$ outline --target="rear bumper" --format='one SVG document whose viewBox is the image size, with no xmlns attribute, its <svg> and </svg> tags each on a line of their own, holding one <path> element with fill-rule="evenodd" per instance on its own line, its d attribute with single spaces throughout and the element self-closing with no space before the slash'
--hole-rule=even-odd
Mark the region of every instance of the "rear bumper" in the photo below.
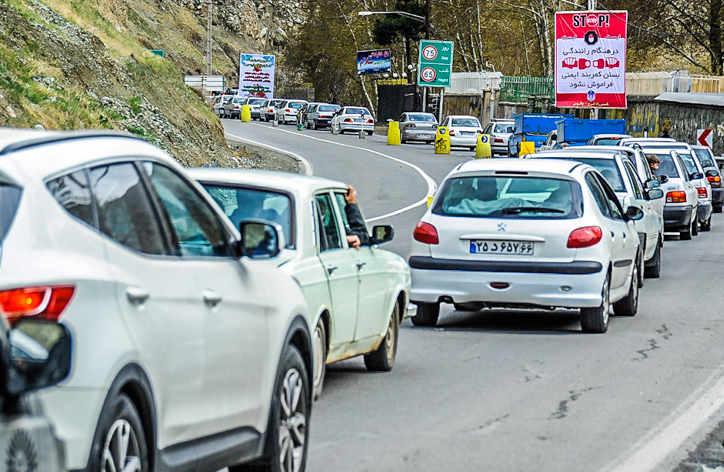
<svg viewBox="0 0 724 472">
<path fill-rule="evenodd" d="M 479 302 L 495 304 L 506 304 L 572 308 L 595 307 L 601 305 L 601 289 L 606 275 L 601 264 L 594 261 L 583 261 L 568 263 L 501 262 L 488 262 L 442 259 L 435 259 L 428 257 L 412 256 L 409 261 L 411 268 L 412 279 L 411 300 L 415 302 L 435 303 L 444 300 L 456 303 Z M 491 284 L 496 282 L 509 284 L 505 289 L 492 288 Z"/>
<path fill-rule="evenodd" d="M 368 131 L 374 131 L 374 124 L 370 123 L 371 124 L 361 123 L 345 123 L 343 122 L 339 124 L 342 131 L 357 131 L 361 130 Z"/>
<path fill-rule="evenodd" d="M 713 210 L 712 206 L 712 202 L 707 200 L 708 201 L 699 201 L 697 208 L 697 216 L 700 221 L 706 221 L 711 215 Z"/>
<path fill-rule="evenodd" d="M 477 135 L 471 136 L 454 136 L 450 136 L 450 146 L 461 146 L 472 147 L 477 145 Z"/>
<path fill-rule="evenodd" d="M 686 231 L 690 228 L 691 224 L 692 207 L 690 206 L 673 207 L 669 206 L 664 206 L 664 227 L 665 231 L 673 231 L 677 232 L 682 231 Z"/>
<path fill-rule="evenodd" d="M 406 130 L 401 133 L 404 140 L 411 141 L 434 141 L 436 137 L 436 130 Z"/>
<path fill-rule="evenodd" d="M 714 207 L 721 207 L 724 203 L 724 188 L 712 188 L 712 203 Z"/>
</svg>

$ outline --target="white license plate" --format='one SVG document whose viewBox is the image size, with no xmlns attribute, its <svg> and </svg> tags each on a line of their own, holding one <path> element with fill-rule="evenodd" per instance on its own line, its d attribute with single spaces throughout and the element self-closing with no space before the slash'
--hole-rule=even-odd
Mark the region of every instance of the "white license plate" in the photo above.
<svg viewBox="0 0 724 472">
<path fill-rule="evenodd" d="M 428 138 L 433 137 L 429 134 L 417 134 L 416 137 L 419 138 Z"/>
<path fill-rule="evenodd" d="M 467 136 L 471 135 L 475 135 L 477 133 L 473 132 L 461 131 L 460 134 L 463 135 Z"/>
<path fill-rule="evenodd" d="M 534 243 L 525 241 L 497 241 L 475 240 L 471 240 L 470 245 L 470 253 L 477 254 L 496 254 L 519 255 L 534 255 Z"/>
</svg>

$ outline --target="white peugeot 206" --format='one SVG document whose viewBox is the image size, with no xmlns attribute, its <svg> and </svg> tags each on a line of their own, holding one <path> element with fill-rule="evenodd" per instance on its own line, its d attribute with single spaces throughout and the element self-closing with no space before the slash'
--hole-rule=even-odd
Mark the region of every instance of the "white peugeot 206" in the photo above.
<svg viewBox="0 0 724 472">
<path fill-rule="evenodd" d="M 415 228 L 409 262 L 412 274 L 411 300 L 418 305 L 418 313 L 412 320 L 414 325 L 433 326 L 437 323 L 441 301 L 467 309 L 489 307 L 552 308 L 580 309 L 582 331 L 600 333 L 607 331 L 611 303 L 616 315 L 634 316 L 638 308 L 638 280 L 639 240 L 634 222 L 642 217 L 641 209 L 633 206 L 623 210 L 614 192 L 600 173 L 590 166 L 572 161 L 521 159 L 496 159 L 467 162 L 459 165 L 447 175 L 429 208 Z"/>
<path fill-rule="evenodd" d="M 60 132 L 0 129 L 0 314 L 20 326 L 26 319 L 64 324 L 73 335 L 72 358 L 68 379 L 37 394 L 63 445 L 67 469 L 92 471 L 231 470 L 303 471 L 305 467 L 311 399 L 312 345 L 304 298 L 297 283 L 277 269 L 249 259 L 275 257 L 284 245 L 280 227 L 255 222 L 244 224 L 239 233 L 205 191 L 168 155 L 143 139 L 111 132 Z"/>
</svg>

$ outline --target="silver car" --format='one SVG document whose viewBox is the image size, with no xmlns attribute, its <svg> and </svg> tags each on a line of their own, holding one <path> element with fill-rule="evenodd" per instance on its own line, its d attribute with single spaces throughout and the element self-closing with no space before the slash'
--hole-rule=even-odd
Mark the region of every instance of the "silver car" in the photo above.
<svg viewBox="0 0 724 472">
<path fill-rule="evenodd" d="M 409 141 L 423 141 L 427 143 L 431 143 L 435 140 L 438 124 L 438 122 L 434 114 L 430 113 L 414 112 L 405 112 L 399 118 L 400 139 L 403 144 Z"/>
<path fill-rule="evenodd" d="M 493 120 L 483 129 L 483 134 L 486 134 L 490 136 L 491 150 L 492 155 L 498 154 L 507 156 L 508 152 L 508 142 L 514 131 L 515 123 L 513 120 Z"/>
<path fill-rule="evenodd" d="M 334 117 L 335 113 L 341 109 L 341 105 L 323 103 L 325 104 L 318 104 L 310 108 L 308 113 L 306 115 L 306 120 L 305 125 L 307 129 L 318 129 L 324 127 L 330 127 L 332 118 Z"/>
<path fill-rule="evenodd" d="M 251 120 L 255 119 L 260 120 L 260 111 L 261 107 L 266 101 L 266 99 L 257 97 L 247 97 L 242 104 L 242 106 L 247 104 L 250 108 Z"/>
</svg>

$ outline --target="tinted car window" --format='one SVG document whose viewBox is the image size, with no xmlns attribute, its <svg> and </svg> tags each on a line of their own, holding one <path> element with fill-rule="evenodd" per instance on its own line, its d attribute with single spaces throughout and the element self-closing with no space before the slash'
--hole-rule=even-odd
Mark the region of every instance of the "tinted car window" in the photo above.
<svg viewBox="0 0 724 472">
<path fill-rule="evenodd" d="M 337 110 L 338 108 L 334 106 L 322 105 L 318 107 L 317 111 L 322 112 L 333 112 Z"/>
<path fill-rule="evenodd" d="M 320 247 L 320 251 L 342 248 L 342 237 L 334 211 L 331 199 L 328 194 L 324 194 L 315 196 L 317 207 L 317 218 L 319 231 Z"/>
<path fill-rule="evenodd" d="M 46 186 L 54 197 L 71 215 L 92 226 L 95 226 L 92 203 L 91 193 L 87 178 L 85 171 L 78 171 L 51 180 L 46 183 Z"/>
<path fill-rule="evenodd" d="M 694 151 L 700 162 L 703 167 L 716 167 L 716 165 L 713 160 L 712 160 L 708 150 L 704 149 L 695 149 Z"/>
<path fill-rule="evenodd" d="M 292 201 L 288 194 L 260 189 L 238 187 L 233 188 L 209 184 L 204 184 L 205 189 L 219 205 L 234 224 L 238 228 L 242 221 L 250 219 L 261 219 L 277 223 L 282 227 L 286 248 L 294 248 L 294 234 L 292 230 Z"/>
<path fill-rule="evenodd" d="M 608 204 L 606 195 L 599 183 L 592 172 L 588 172 L 585 177 L 586 183 L 587 183 L 598 206 L 602 214 L 606 216 L 611 217 L 610 208 Z"/>
<path fill-rule="evenodd" d="M 441 191 L 442 197 L 433 209 L 433 213 L 451 216 L 481 217 L 542 218 L 579 218 L 582 212 L 580 188 L 576 182 L 561 179 L 534 177 L 499 177 L 485 176 L 483 177 L 463 177 L 448 180 Z"/>
<path fill-rule="evenodd" d="M 189 184 L 172 170 L 164 166 L 153 163 L 144 163 L 143 168 L 149 176 L 159 197 L 174 232 L 173 245 L 175 252 L 183 256 L 228 256 L 232 254 L 227 242 L 222 224 L 214 211 L 207 203 Z"/>
<path fill-rule="evenodd" d="M 420 114 L 411 114 L 409 115 L 410 121 L 421 122 L 434 122 L 436 121 L 434 117 L 435 116 Z"/>
<path fill-rule="evenodd" d="M 22 191 L 19 187 L 0 182 L 0 242 L 2 242 L 7 233 L 12 222 L 19 203 Z"/>
<path fill-rule="evenodd" d="M 371 114 L 366 108 L 352 107 L 347 107 L 344 112 L 345 114 L 360 115 L 360 114 L 371 115 Z"/>
<path fill-rule="evenodd" d="M 647 155 L 654 155 L 660 160 L 660 164 L 658 169 L 654 173 L 655 176 L 665 175 L 671 178 L 679 178 L 680 176 L 677 168 L 675 164 L 671 155 L 667 153 L 658 154 L 654 154 L 649 152 Z"/>
<path fill-rule="evenodd" d="M 568 160 L 573 160 L 587 164 L 593 167 L 601 173 L 606 179 L 615 192 L 621 192 L 625 191 L 621 175 L 615 160 L 611 159 L 593 158 L 584 158 L 573 157 L 569 158 L 562 158 Z M 556 159 L 560 159 L 557 156 Z"/>
<path fill-rule="evenodd" d="M 299 108 L 304 104 L 301 102 L 291 102 L 286 105 L 286 106 L 291 108 L 295 108 L 295 109 Z"/>
<path fill-rule="evenodd" d="M 148 194 L 134 165 L 130 163 L 94 167 L 90 171 L 90 181 L 93 194 L 97 203 L 99 228 L 102 233 L 125 246 L 143 253 L 156 255 L 165 253 L 162 235 L 157 217 L 152 208 Z"/>
<path fill-rule="evenodd" d="M 453 118 L 452 121 L 452 126 L 469 127 L 480 127 L 480 124 L 477 119 L 471 118 Z"/>
</svg>

